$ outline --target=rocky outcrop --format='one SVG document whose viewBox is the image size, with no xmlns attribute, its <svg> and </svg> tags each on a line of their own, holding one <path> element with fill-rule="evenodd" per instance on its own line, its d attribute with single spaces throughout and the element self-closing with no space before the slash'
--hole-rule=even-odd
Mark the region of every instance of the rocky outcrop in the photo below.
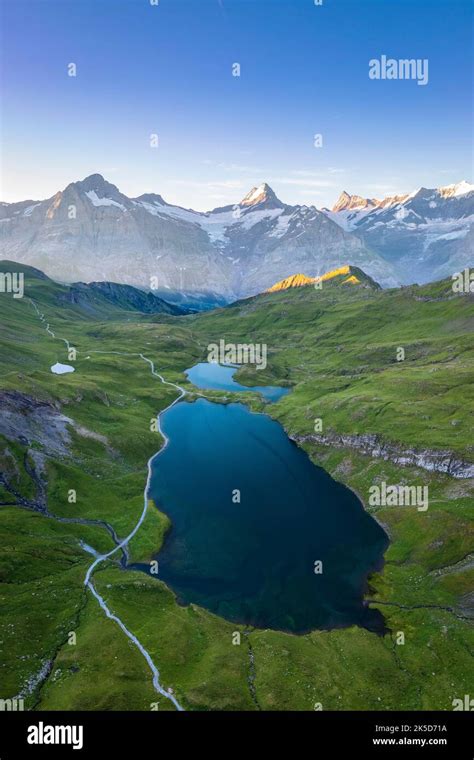
<svg viewBox="0 0 474 760">
<path fill-rule="evenodd" d="M 0 391 L 0 435 L 11 441 L 16 441 L 28 447 L 38 443 L 41 448 L 41 455 L 56 456 L 69 456 L 71 452 L 71 438 L 70 431 L 73 430 L 82 437 L 94 439 L 103 444 L 110 455 L 116 456 L 116 452 L 109 446 L 107 438 L 78 424 L 69 417 L 63 414 L 59 403 L 40 400 L 18 391 Z M 34 460 L 38 452 L 31 447 L 32 456 Z M 42 469 L 40 461 L 35 459 L 38 470 Z"/>
<path fill-rule="evenodd" d="M 426 470 L 448 474 L 456 478 L 474 478 L 474 463 L 467 462 L 461 459 L 450 450 L 432 450 L 428 449 L 420 450 L 407 448 L 385 441 L 379 436 L 374 434 L 349 435 L 330 433 L 326 434 L 294 435 L 290 437 L 297 443 L 311 442 L 337 448 L 348 448 L 355 449 L 368 456 L 385 459 L 401 466 L 413 466 L 420 467 Z"/>
<path fill-rule="evenodd" d="M 35 442 L 41 445 L 46 453 L 53 455 L 64 455 L 68 453 L 70 444 L 70 435 L 67 427 L 72 424 L 72 420 L 61 413 L 59 406 L 49 402 L 39 400 L 17 391 L 0 391 L 0 432 L 6 439 L 16 441 L 28 446 Z"/>
</svg>

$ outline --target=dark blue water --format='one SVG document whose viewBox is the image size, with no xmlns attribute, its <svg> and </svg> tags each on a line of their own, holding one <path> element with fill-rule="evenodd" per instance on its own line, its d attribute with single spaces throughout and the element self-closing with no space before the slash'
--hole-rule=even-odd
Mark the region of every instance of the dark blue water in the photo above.
<svg viewBox="0 0 474 760">
<path fill-rule="evenodd" d="M 262 627 L 298 632 L 356 624 L 381 632 L 384 626 L 381 614 L 362 605 L 368 572 L 380 565 L 388 540 L 386 534 L 366 512 L 353 492 L 335 481 L 322 469 L 313 465 L 307 455 L 290 441 L 280 424 L 266 416 L 252 413 L 242 404 L 221 405 L 200 399 L 193 403 L 181 402 L 162 415 L 162 427 L 170 439 L 168 446 L 153 462 L 150 494 L 160 509 L 171 517 L 172 527 L 159 554 L 159 575 L 176 593 L 182 603 L 194 602 L 230 620 Z M 322 574 L 314 573 L 315 561 L 322 561 Z M 240 490 L 240 504 L 233 501 L 234 489 Z"/>
<path fill-rule="evenodd" d="M 268 402 L 275 402 L 288 393 L 290 389 L 273 386 L 243 386 L 232 378 L 239 367 L 228 365 L 224 365 L 213 363 L 202 362 L 195 365 L 185 372 L 190 382 L 202 389 L 226 390 L 235 392 L 248 391 L 259 392 Z"/>
</svg>

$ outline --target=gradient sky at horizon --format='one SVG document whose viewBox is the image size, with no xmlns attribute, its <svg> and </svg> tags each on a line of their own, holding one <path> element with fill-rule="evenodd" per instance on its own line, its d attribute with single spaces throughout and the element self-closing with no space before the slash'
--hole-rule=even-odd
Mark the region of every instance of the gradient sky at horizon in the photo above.
<svg viewBox="0 0 474 760">
<path fill-rule="evenodd" d="M 284 202 L 332 206 L 342 189 L 374 198 L 423 186 L 433 187 L 473 178 L 472 135 L 472 8 L 470 0 L 323 0 L 323 6 L 314 6 L 314 0 L 159 0 L 158 7 L 142 0 L 2 0 L 2 149 L 0 199 L 6 201 L 47 198 L 73 181 L 98 171 L 131 197 L 147 192 L 159 192 L 167 201 L 202 210 L 239 201 L 251 187 L 266 180 Z M 368 78 L 368 61 L 381 56 L 429 59 L 429 84 L 421 87 L 414 81 L 373 81 Z M 67 64 L 77 63 L 77 77 L 67 76 Z M 313 135 L 323 134 L 323 148 L 314 148 Z M 150 148 L 149 136 L 159 134 L 159 148 Z M 232 63 L 241 64 L 241 77 L 232 77 Z"/>
</svg>

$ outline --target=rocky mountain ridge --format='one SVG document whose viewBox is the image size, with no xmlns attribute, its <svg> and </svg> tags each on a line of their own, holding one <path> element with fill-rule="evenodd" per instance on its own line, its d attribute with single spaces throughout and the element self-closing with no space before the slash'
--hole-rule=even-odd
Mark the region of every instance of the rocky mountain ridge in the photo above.
<svg viewBox="0 0 474 760">
<path fill-rule="evenodd" d="M 358 237 L 346 231 L 313 206 L 292 206 L 282 203 L 266 183 L 254 188 L 237 204 L 202 213 L 169 204 L 159 194 L 147 193 L 131 199 L 100 175 L 94 174 L 79 182 L 72 183 L 49 199 L 42 201 L 28 201 L 0 205 L 0 240 L 4 257 L 34 266 L 65 282 L 114 281 L 150 290 L 167 300 L 188 302 L 203 306 L 231 301 L 239 297 L 259 293 L 295 271 L 306 271 L 309 276 L 317 276 L 347 261 L 359 266 L 384 285 L 396 285 L 398 281 L 391 266 L 375 253 L 367 249 Z"/>
<path fill-rule="evenodd" d="M 341 228 L 358 236 L 370 250 L 374 250 L 393 266 L 402 284 L 422 283 L 447 277 L 473 264 L 474 236 L 474 186 L 462 180 L 461 182 L 434 189 L 420 188 L 414 192 L 401 195 L 389 196 L 382 200 L 366 199 L 343 192 L 332 209 L 322 209 L 327 217 L 339 224 Z"/>
</svg>

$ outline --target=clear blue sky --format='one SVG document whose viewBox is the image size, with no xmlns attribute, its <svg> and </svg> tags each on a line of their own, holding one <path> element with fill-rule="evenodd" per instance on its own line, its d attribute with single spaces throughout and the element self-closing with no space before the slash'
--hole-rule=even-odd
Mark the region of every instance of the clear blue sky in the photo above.
<svg viewBox="0 0 474 760">
<path fill-rule="evenodd" d="M 327 0 L 315 7 L 314 0 L 160 0 L 156 7 L 147 0 L 2 0 L 2 201 L 48 197 L 71 182 L 98 171 L 130 196 L 153 191 L 173 202 L 203 210 L 239 200 L 252 186 L 266 180 L 285 202 L 332 205 L 341 189 L 374 197 L 472 178 L 472 7 L 469 0 Z M 429 59 L 429 85 L 420 87 L 416 81 L 374 81 L 368 78 L 368 61 L 381 56 Z M 77 63 L 77 77 L 67 77 L 67 64 Z M 323 148 L 314 148 L 313 134 L 323 134 Z M 159 134 L 159 148 L 149 147 L 149 135 Z M 241 77 L 232 77 L 232 63 L 241 63 Z"/>
</svg>

